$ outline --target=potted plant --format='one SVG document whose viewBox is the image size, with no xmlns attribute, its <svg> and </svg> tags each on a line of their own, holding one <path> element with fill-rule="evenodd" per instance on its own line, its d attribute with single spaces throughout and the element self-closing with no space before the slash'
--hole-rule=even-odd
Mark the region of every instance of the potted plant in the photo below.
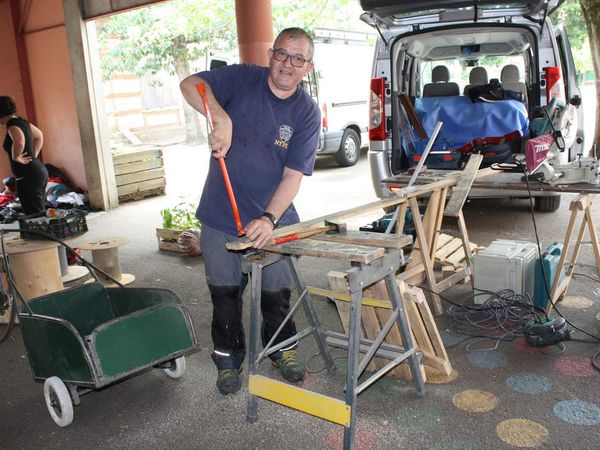
<svg viewBox="0 0 600 450">
<path fill-rule="evenodd" d="M 196 256 L 201 254 L 200 241 L 200 234 L 201 224 L 195 216 L 195 207 L 190 203 L 183 202 L 173 207 L 161 210 L 160 212 L 162 219 L 162 228 L 157 228 L 156 233 L 158 240 L 159 249 L 181 253 L 185 253 L 192 256 Z"/>
</svg>

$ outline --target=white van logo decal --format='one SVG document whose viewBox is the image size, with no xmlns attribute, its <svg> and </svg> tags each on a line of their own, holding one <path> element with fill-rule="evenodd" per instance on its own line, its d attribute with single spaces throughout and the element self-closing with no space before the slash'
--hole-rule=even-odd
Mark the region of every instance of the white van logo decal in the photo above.
<svg viewBox="0 0 600 450">
<path fill-rule="evenodd" d="M 288 142 L 291 138 L 293 134 L 293 128 L 288 125 L 284 124 L 280 126 L 279 131 L 279 137 L 280 139 L 275 140 L 274 144 L 281 147 L 285 149 L 287 149 L 288 145 Z"/>
</svg>

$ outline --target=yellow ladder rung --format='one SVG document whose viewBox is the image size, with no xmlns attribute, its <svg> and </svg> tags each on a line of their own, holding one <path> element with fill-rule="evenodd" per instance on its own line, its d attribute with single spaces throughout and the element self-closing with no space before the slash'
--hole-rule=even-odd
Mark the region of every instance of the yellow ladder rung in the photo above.
<svg viewBox="0 0 600 450">
<path fill-rule="evenodd" d="M 348 294 L 338 292 L 315 287 L 307 286 L 307 289 L 309 293 L 320 296 L 334 298 L 334 299 L 346 302 L 351 302 L 352 299 L 350 295 Z M 391 302 L 387 300 L 373 299 L 374 298 L 363 297 L 361 301 L 362 305 L 389 309 L 393 309 Z"/>
<path fill-rule="evenodd" d="M 346 427 L 350 426 L 350 421 L 351 407 L 340 400 L 320 394 L 260 375 L 251 375 L 249 378 L 249 389 L 250 393 L 257 396 L 271 401 L 321 418 Z"/>
</svg>

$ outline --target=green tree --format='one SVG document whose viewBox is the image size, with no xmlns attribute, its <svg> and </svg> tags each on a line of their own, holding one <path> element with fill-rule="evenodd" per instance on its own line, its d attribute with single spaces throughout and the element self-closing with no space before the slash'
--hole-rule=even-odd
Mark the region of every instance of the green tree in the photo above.
<svg viewBox="0 0 600 450">
<path fill-rule="evenodd" d="M 108 80 L 114 73 L 121 72 L 135 73 L 140 76 L 164 70 L 182 79 L 191 73 L 190 62 L 196 60 L 209 49 L 230 50 L 234 48 L 236 40 L 235 13 L 233 0 L 215 2 L 208 0 L 174 0 L 169 2 L 108 17 L 97 21 L 98 40 L 102 51 L 100 58 L 103 77 Z M 200 130 L 198 114 L 184 102 L 184 111 L 187 142 L 199 142 L 203 140 Z"/>
<path fill-rule="evenodd" d="M 104 18 L 97 21 L 98 38 L 101 49 L 101 66 L 104 79 L 109 79 L 116 73 L 134 73 L 139 76 L 164 70 L 182 79 L 189 75 L 192 69 L 198 70 L 204 67 L 190 68 L 190 61 L 195 61 L 209 49 L 228 51 L 237 48 L 237 39 L 234 0 L 219 1 L 203 0 L 172 0 L 160 4 Z M 357 0 L 306 0 L 294 2 L 274 0 L 272 6 L 275 33 L 288 26 L 299 26 L 309 31 L 316 27 L 340 28 L 350 30 L 373 31 L 358 19 L 362 10 Z M 203 141 L 198 114 L 184 102 L 184 111 L 187 143 Z"/>
<path fill-rule="evenodd" d="M 285 28 L 293 26 L 303 28 L 309 32 L 316 27 L 339 29 L 353 31 L 374 32 L 371 27 L 360 21 L 360 15 L 363 11 L 360 6 L 359 1 L 355 0 L 305 0 L 292 2 L 288 0 L 273 0 L 272 5 L 272 11 L 275 34 Z"/>
<path fill-rule="evenodd" d="M 592 63 L 595 74 L 596 100 L 595 133 L 593 143 L 596 144 L 596 156 L 600 157 L 600 146 L 598 145 L 600 140 L 600 83 L 599 79 L 600 75 L 600 23 L 597 18 L 600 17 L 600 0 L 580 0 L 581 12 L 586 25 L 590 48 Z"/>
<path fill-rule="evenodd" d="M 585 22 L 582 13 L 579 0 L 567 0 L 552 13 L 552 20 L 554 24 L 563 26 L 567 32 L 576 66 L 577 70 L 581 72 L 592 71 L 593 69 L 591 59 L 588 34 Z"/>
</svg>

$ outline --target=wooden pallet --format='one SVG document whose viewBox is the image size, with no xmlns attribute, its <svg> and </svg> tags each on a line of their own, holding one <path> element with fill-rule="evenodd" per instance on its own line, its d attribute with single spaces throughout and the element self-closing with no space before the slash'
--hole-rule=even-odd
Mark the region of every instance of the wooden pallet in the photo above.
<svg viewBox="0 0 600 450">
<path fill-rule="evenodd" d="M 415 339 L 416 347 L 423 352 L 423 365 L 446 377 L 450 376 L 452 369 L 447 353 L 430 309 L 422 289 L 415 287 L 411 287 L 400 281 L 399 286 L 400 292 L 403 297 L 411 330 Z"/>
<path fill-rule="evenodd" d="M 448 267 L 448 270 L 460 269 L 466 266 L 466 261 L 464 249 L 461 238 L 451 236 L 440 232 L 437 239 L 437 246 L 435 254 L 435 262 L 439 263 L 444 271 L 444 266 Z M 470 247 L 472 253 L 482 249 L 483 247 L 471 242 Z"/>
<path fill-rule="evenodd" d="M 149 196 L 160 195 L 164 194 L 166 182 L 164 168 L 162 150 L 157 148 L 147 150 L 113 156 L 113 161 L 118 195 L 120 201 L 138 200 Z"/>
</svg>

